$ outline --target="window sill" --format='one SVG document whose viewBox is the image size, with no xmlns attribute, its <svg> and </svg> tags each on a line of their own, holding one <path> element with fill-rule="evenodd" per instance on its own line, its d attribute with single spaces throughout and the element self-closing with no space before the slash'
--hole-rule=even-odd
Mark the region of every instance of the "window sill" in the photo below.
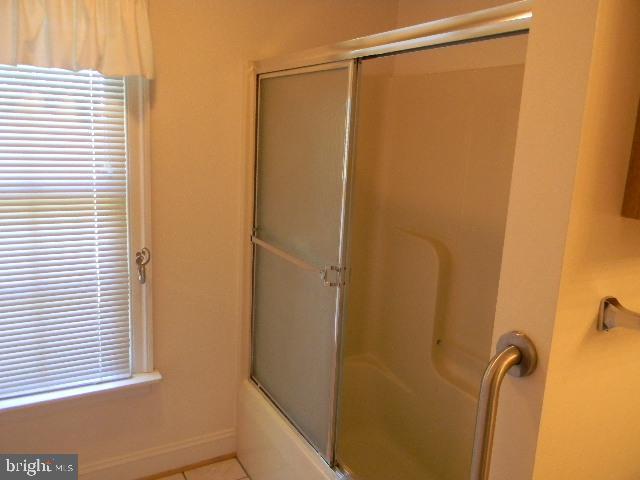
<svg viewBox="0 0 640 480">
<path fill-rule="evenodd" d="M 131 378 L 105 383 L 72 388 L 61 390 L 0 400 L 0 413 L 6 411 L 61 401 L 67 399 L 75 398 L 93 395 L 103 392 L 108 392 L 116 390 L 127 389 L 139 386 L 148 385 L 159 381 L 163 378 L 158 371 L 152 371 L 154 372 L 134 374 Z"/>
</svg>

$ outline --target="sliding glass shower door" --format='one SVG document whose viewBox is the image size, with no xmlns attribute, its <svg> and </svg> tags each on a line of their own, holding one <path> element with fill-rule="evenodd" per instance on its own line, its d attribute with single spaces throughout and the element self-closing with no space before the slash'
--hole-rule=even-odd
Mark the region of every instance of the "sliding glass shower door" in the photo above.
<svg viewBox="0 0 640 480">
<path fill-rule="evenodd" d="M 345 313 L 336 462 L 358 480 L 468 480 L 470 476 L 479 388 L 483 373 L 490 358 L 519 114 L 527 36 L 513 36 L 364 60 L 359 65 L 355 177 L 350 218 L 349 293 Z"/>
<path fill-rule="evenodd" d="M 350 126 L 355 69 L 354 61 L 267 74 L 259 77 L 258 122 L 254 232 L 253 341 L 252 378 L 327 461 L 332 463 L 335 429 L 336 385 L 339 327 L 344 284 L 345 228 Z"/>
</svg>

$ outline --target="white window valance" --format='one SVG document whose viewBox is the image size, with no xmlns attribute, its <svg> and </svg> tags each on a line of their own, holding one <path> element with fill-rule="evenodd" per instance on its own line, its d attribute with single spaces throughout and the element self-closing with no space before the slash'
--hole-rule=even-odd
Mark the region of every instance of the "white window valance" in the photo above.
<svg viewBox="0 0 640 480">
<path fill-rule="evenodd" d="M 96 70 L 107 76 L 134 76 L 153 77 L 153 62 L 147 0 L 0 0 L 0 64 L 16 65 L 21 64 L 42 67 L 55 67 L 73 70 Z"/>
</svg>

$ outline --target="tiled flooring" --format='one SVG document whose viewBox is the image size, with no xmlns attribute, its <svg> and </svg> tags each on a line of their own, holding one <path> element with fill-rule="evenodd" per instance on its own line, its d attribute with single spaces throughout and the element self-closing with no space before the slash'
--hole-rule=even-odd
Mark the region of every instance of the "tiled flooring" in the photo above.
<svg viewBox="0 0 640 480">
<path fill-rule="evenodd" d="M 231 459 L 200 467 L 177 474 L 162 478 L 161 480 L 246 480 L 250 479 L 236 459 Z"/>
</svg>

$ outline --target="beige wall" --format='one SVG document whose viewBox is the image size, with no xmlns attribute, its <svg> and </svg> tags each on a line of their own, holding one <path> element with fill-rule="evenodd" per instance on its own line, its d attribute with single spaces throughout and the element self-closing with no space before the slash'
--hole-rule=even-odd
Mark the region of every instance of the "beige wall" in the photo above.
<svg viewBox="0 0 640 480">
<path fill-rule="evenodd" d="M 398 0 L 397 26 L 400 27 L 408 26 L 428 21 L 457 15 L 510 3 L 508 0 L 457 0 L 453 1 L 449 0 Z"/>
<path fill-rule="evenodd" d="M 640 478 L 640 410 L 637 403 L 640 398 L 640 332 L 627 330 L 604 333 L 596 331 L 596 316 L 599 300 L 606 295 L 615 295 L 629 308 L 640 310 L 640 221 L 621 218 L 620 212 L 640 90 L 640 3 L 635 0 L 602 0 L 600 3 L 573 200 L 543 410 L 535 472 L 535 478 L 540 480 L 569 478 L 630 480 Z"/>
<path fill-rule="evenodd" d="M 112 469 L 99 471 L 91 478 L 129 478 L 206 454 L 232 449 L 238 364 L 241 249 L 245 162 L 243 144 L 247 69 L 249 60 L 333 42 L 392 28 L 396 17 L 396 2 L 383 0 L 246 0 L 150 0 L 150 13 L 157 71 L 152 90 L 151 132 L 155 361 L 164 378 L 159 385 L 0 414 L 0 451 L 80 452 L 82 466 L 115 467 L 123 462 L 134 462 L 137 467 L 117 476 Z"/>
</svg>

